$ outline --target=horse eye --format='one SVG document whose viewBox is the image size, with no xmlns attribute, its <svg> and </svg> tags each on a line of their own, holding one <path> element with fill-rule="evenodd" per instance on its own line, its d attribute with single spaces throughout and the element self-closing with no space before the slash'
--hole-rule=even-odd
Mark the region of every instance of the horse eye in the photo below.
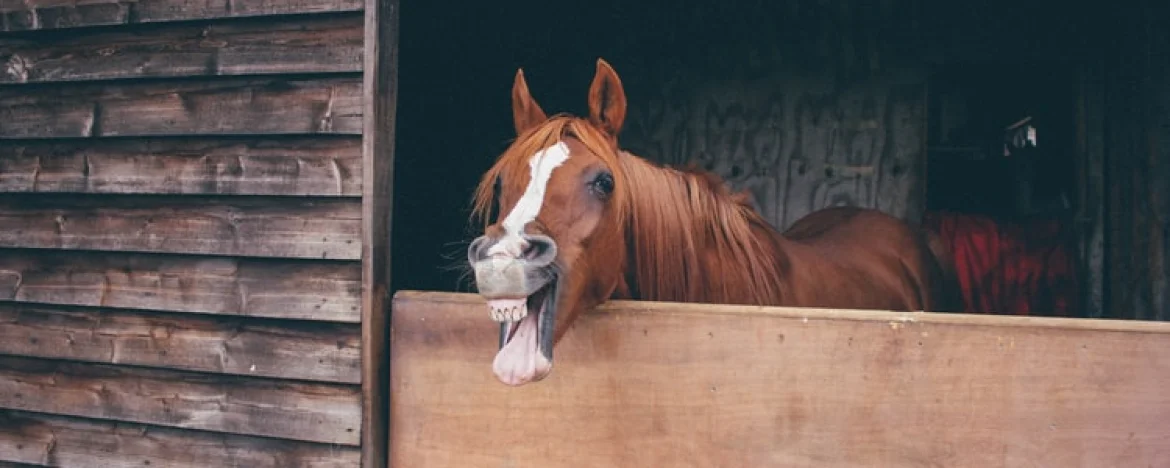
<svg viewBox="0 0 1170 468">
<path fill-rule="evenodd" d="M 492 200 L 491 213 L 495 213 L 495 216 L 499 216 L 500 208 L 500 201 L 502 185 L 502 180 L 498 175 L 494 182 L 493 191 L 494 197 L 493 195 Z"/>
<path fill-rule="evenodd" d="M 608 197 L 612 193 L 614 186 L 613 176 L 608 172 L 602 172 L 596 176 L 590 184 L 590 188 L 597 195 L 602 198 Z"/>
</svg>

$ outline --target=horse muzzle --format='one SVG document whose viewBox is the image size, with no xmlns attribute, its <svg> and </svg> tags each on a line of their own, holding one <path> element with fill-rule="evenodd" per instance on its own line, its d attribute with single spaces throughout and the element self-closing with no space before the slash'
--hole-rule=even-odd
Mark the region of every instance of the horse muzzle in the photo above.
<svg viewBox="0 0 1170 468">
<path fill-rule="evenodd" d="M 499 324 L 499 349 L 493 364 L 493 372 L 502 383 L 515 386 L 541 380 L 551 372 L 553 341 L 559 280 L 553 261 L 556 251 L 555 242 L 544 236 L 532 237 L 519 244 L 517 248 L 500 247 L 501 241 L 514 241 L 514 239 L 490 239 L 482 236 L 469 246 L 468 257 L 475 273 L 477 291 L 486 299 L 490 317 Z M 511 255 L 516 251 L 523 252 L 520 256 Z"/>
</svg>

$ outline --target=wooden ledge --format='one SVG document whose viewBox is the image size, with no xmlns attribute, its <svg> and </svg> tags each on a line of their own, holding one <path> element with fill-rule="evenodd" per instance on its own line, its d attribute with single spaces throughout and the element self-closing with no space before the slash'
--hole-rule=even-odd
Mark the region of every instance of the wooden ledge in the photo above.
<svg viewBox="0 0 1170 468">
<path fill-rule="evenodd" d="M 926 312 L 904 312 L 881 310 L 781 307 L 714 304 L 676 303 L 670 302 L 614 300 L 600 306 L 592 313 L 617 314 L 721 315 L 752 315 L 813 320 L 866 321 L 1006 327 L 1035 327 L 1046 328 L 1170 334 L 1170 322 L 1100 319 L 972 314 Z M 394 304 L 422 301 L 436 303 L 467 305 L 484 305 L 484 300 L 477 294 L 403 290 L 394 295 Z"/>
</svg>

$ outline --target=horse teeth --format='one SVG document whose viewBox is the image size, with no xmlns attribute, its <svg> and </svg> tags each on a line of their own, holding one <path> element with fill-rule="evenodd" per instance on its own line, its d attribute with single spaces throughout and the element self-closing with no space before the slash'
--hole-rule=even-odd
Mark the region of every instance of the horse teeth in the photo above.
<svg viewBox="0 0 1170 468">
<path fill-rule="evenodd" d="M 498 322 L 514 322 L 518 321 L 526 316 L 528 312 L 528 308 L 526 303 L 517 299 L 516 301 L 509 301 L 503 304 L 497 303 L 493 304 L 489 304 L 489 314 L 492 320 Z"/>
<path fill-rule="evenodd" d="M 526 304 L 522 304 L 518 306 L 513 308 L 511 312 L 511 321 L 518 321 L 525 317 L 528 313 L 528 309 Z"/>
</svg>

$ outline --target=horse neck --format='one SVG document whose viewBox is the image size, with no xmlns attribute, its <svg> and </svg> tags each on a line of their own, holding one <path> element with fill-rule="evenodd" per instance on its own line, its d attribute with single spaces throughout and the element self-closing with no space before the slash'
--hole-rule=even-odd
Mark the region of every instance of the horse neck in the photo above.
<svg viewBox="0 0 1170 468">
<path fill-rule="evenodd" d="M 622 153 L 621 162 L 626 175 L 628 205 L 625 234 L 628 251 L 626 278 L 632 296 L 637 299 L 659 301 L 753 304 L 763 305 L 780 303 L 788 260 L 784 251 L 787 242 L 743 200 L 728 192 L 720 181 L 709 175 L 659 167 L 628 153 Z"/>
</svg>

